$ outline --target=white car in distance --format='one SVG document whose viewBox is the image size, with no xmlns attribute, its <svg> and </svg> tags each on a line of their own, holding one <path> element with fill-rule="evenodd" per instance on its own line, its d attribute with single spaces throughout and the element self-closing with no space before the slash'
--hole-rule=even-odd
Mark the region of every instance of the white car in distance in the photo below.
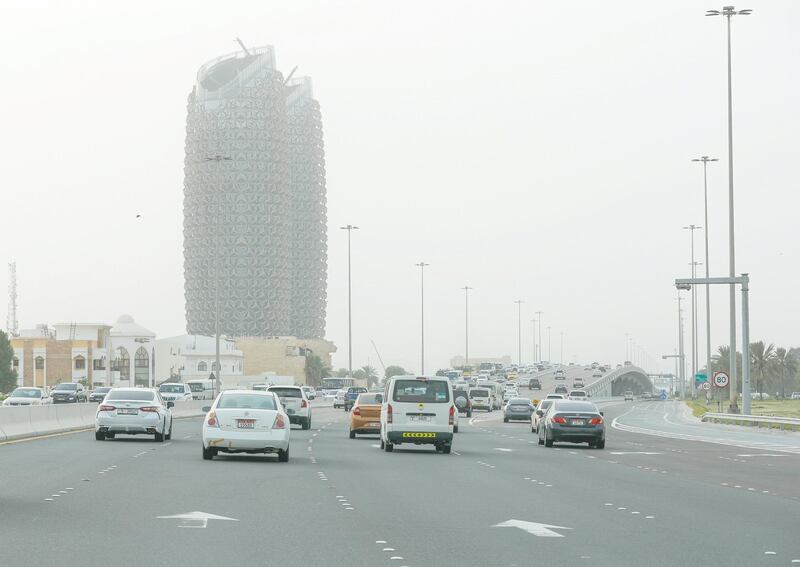
<svg viewBox="0 0 800 567">
<path fill-rule="evenodd" d="M 36 387 L 19 387 L 12 391 L 2 404 L 4 406 L 20 406 L 41 405 L 50 404 L 51 400 L 48 394 L 44 389 Z"/>
<path fill-rule="evenodd" d="M 277 395 L 287 415 L 289 416 L 290 424 L 300 424 L 303 430 L 308 430 L 311 426 L 312 412 L 310 404 L 305 392 L 301 386 L 276 385 L 271 387 L 267 390 Z"/>
<path fill-rule="evenodd" d="M 165 401 L 180 402 L 189 401 L 193 399 L 193 393 L 189 385 L 184 383 L 164 383 L 159 386 L 159 391 L 162 397 Z"/>
<path fill-rule="evenodd" d="M 95 440 L 113 439 L 117 434 L 136 435 L 154 435 L 155 441 L 162 442 L 171 438 L 172 430 L 172 414 L 171 409 L 175 402 L 165 402 L 157 390 L 148 388 L 112 388 L 97 409 L 95 423 Z"/>
<path fill-rule="evenodd" d="M 212 405 L 203 408 L 207 413 L 203 423 L 202 436 L 202 455 L 204 460 L 211 460 L 220 452 L 231 454 L 241 453 L 252 454 L 277 454 L 279 462 L 289 462 L 290 424 L 289 416 L 284 410 L 277 394 L 269 391 L 265 392 L 249 390 L 226 390 L 220 394 Z"/>
</svg>

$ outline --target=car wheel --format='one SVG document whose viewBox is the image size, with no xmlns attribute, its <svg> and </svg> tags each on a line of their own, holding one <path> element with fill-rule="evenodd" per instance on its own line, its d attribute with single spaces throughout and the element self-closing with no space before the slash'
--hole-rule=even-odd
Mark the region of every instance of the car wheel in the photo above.
<svg viewBox="0 0 800 567">
<path fill-rule="evenodd" d="M 595 448 L 597 444 L 597 442 L 593 441 L 589 441 L 588 444 L 589 448 Z"/>
<path fill-rule="evenodd" d="M 165 439 L 168 440 L 170 440 L 172 436 L 172 423 L 171 421 L 169 432 L 165 435 Z"/>
<path fill-rule="evenodd" d="M 541 436 L 538 436 L 538 445 L 544 445 L 544 441 Z"/>
<path fill-rule="evenodd" d="M 279 450 L 278 453 L 278 461 L 284 463 L 288 462 L 289 460 L 289 448 L 287 447 L 288 448 L 284 451 Z"/>
<path fill-rule="evenodd" d="M 449 444 L 447 444 L 442 446 L 442 453 L 445 454 L 450 454 L 451 452 L 452 446 Z"/>
<path fill-rule="evenodd" d="M 156 431 L 154 438 L 156 442 L 163 442 L 164 440 L 164 434 L 160 432 Z"/>
<path fill-rule="evenodd" d="M 604 449 L 605 447 L 605 439 L 602 440 L 597 442 L 596 447 L 598 449 Z"/>
<path fill-rule="evenodd" d="M 468 418 L 471 418 L 472 416 L 472 411 L 470 410 L 468 410 L 466 414 Z"/>
<path fill-rule="evenodd" d="M 504 423 L 508 423 L 509 421 L 510 420 L 506 417 L 504 417 Z"/>
<path fill-rule="evenodd" d="M 202 456 L 204 460 L 212 460 L 214 456 L 216 456 L 217 452 L 216 448 L 212 448 L 212 447 L 207 448 L 203 446 L 202 449 Z"/>
<path fill-rule="evenodd" d="M 308 430 L 310 427 L 310 422 L 309 418 L 305 418 L 302 423 L 300 427 L 304 430 Z"/>
<path fill-rule="evenodd" d="M 455 425 L 454 428 L 454 433 L 458 433 L 458 429 L 459 431 L 458 425 Z"/>
<path fill-rule="evenodd" d="M 553 445 L 554 441 L 551 439 L 547 429 L 545 429 L 545 436 L 544 445 L 547 447 L 553 447 Z"/>
<path fill-rule="evenodd" d="M 384 444 L 384 448 L 385 452 L 393 452 L 394 447 L 392 443 L 386 442 Z"/>
<path fill-rule="evenodd" d="M 349 433 L 349 437 L 350 439 L 354 439 L 356 438 L 356 434 L 354 430 L 353 432 L 352 429 Z"/>
<path fill-rule="evenodd" d="M 105 440 L 105 436 L 106 437 L 104 433 L 99 431 L 96 431 L 95 434 L 95 438 L 98 442 L 99 441 Z"/>
</svg>

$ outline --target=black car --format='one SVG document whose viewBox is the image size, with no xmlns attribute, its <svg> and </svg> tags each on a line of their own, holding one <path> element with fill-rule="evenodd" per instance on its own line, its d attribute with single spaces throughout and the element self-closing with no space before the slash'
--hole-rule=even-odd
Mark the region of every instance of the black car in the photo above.
<svg viewBox="0 0 800 567">
<path fill-rule="evenodd" d="M 453 399 L 457 409 L 458 409 L 459 413 L 465 413 L 467 417 L 472 417 L 472 404 L 467 390 L 461 389 L 455 389 L 453 392 Z"/>
<path fill-rule="evenodd" d="M 568 391 L 565 385 L 561 384 L 560 384 L 555 387 L 554 393 L 559 394 L 566 394 L 569 392 Z"/>
<path fill-rule="evenodd" d="M 59 383 L 51 392 L 52 404 L 65 403 L 78 403 L 87 401 L 87 394 L 82 384 L 76 383 Z"/>
<path fill-rule="evenodd" d="M 602 412 L 591 402 L 564 400 L 554 400 L 550 408 L 540 420 L 538 444 L 552 447 L 555 442 L 588 443 L 591 448 L 603 449 L 605 445 L 605 425 Z"/>
<path fill-rule="evenodd" d="M 528 385 L 530 389 L 534 389 L 541 390 L 542 388 L 540 380 L 537 378 L 531 378 Z"/>
<path fill-rule="evenodd" d="M 88 400 L 90 402 L 98 402 L 96 403 L 102 402 L 106 395 L 111 389 L 111 387 L 96 387 L 90 394 Z"/>
</svg>

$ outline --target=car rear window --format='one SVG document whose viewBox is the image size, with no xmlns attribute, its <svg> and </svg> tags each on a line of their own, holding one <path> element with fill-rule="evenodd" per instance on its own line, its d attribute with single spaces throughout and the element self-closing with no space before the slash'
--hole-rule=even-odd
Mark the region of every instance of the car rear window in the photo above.
<svg viewBox="0 0 800 567">
<path fill-rule="evenodd" d="M 241 408 L 252 409 L 275 410 L 276 406 L 274 396 L 253 394 L 239 394 L 222 394 L 217 405 L 217 409 L 224 409 Z"/>
<path fill-rule="evenodd" d="M 360 405 L 374 405 L 381 404 L 383 399 L 383 395 L 379 393 L 375 393 L 369 394 L 360 394 L 356 402 Z"/>
<path fill-rule="evenodd" d="M 134 390 L 111 390 L 106 396 L 105 401 L 153 401 L 155 394 L 151 391 L 144 390 L 140 391 Z"/>
<path fill-rule="evenodd" d="M 393 399 L 397 402 L 440 403 L 445 403 L 449 402 L 448 383 L 442 380 L 399 380 L 395 382 L 394 395 Z"/>
<path fill-rule="evenodd" d="M 572 396 L 577 397 L 586 397 L 587 395 L 585 391 L 579 391 L 581 390 L 577 391 L 573 391 L 569 394 Z"/>
<path fill-rule="evenodd" d="M 556 411 L 575 412 L 586 412 L 597 413 L 597 409 L 592 403 L 588 402 L 557 401 L 555 408 Z"/>
<path fill-rule="evenodd" d="M 276 394 L 280 397 L 287 398 L 302 398 L 302 390 L 299 388 L 290 388 L 272 387 L 268 390 Z"/>
<path fill-rule="evenodd" d="M 514 398 L 509 401 L 510 406 L 511 405 L 530 405 L 530 400 L 522 398 Z"/>
<path fill-rule="evenodd" d="M 470 391 L 470 397 L 488 397 L 489 395 L 488 390 L 480 389 L 475 389 Z"/>
</svg>

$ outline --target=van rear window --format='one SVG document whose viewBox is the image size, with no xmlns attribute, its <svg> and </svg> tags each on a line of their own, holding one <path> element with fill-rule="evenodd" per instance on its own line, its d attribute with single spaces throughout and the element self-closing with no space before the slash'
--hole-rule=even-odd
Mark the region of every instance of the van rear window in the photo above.
<svg viewBox="0 0 800 567">
<path fill-rule="evenodd" d="M 398 380 L 395 384 L 394 394 L 393 400 L 397 402 L 432 403 L 446 403 L 450 401 L 447 382 L 440 380 L 415 380 Z"/>
</svg>

